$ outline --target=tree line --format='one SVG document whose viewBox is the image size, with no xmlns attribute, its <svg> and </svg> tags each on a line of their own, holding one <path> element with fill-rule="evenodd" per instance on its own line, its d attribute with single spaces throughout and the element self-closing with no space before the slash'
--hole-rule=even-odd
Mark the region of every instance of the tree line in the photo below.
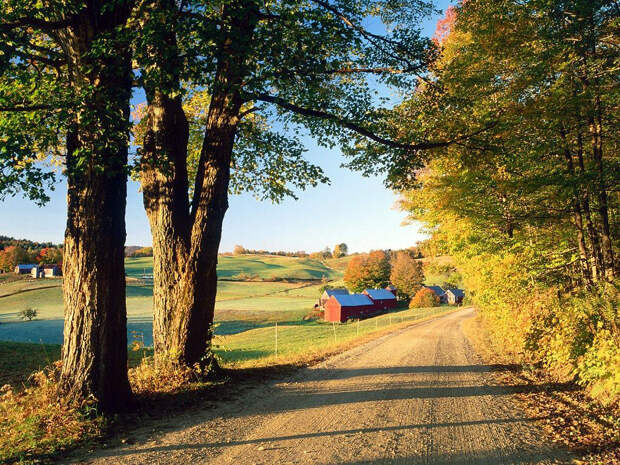
<svg viewBox="0 0 620 465">
<path fill-rule="evenodd" d="M 329 247 L 325 247 L 322 251 L 308 253 L 304 250 L 296 251 L 270 251 L 262 249 L 248 249 L 241 245 L 235 245 L 232 255 L 252 254 L 265 255 L 273 255 L 303 258 L 309 257 L 313 259 L 341 258 L 348 254 L 348 247 L 346 243 L 335 244 L 333 253 Z"/>
<path fill-rule="evenodd" d="M 63 259 L 63 249 L 60 247 L 26 248 L 14 245 L 4 247 L 0 252 L 0 271 L 5 272 L 12 272 L 18 264 L 55 264 L 62 265 Z"/>
<path fill-rule="evenodd" d="M 620 282 L 620 164 L 619 127 L 620 83 L 618 79 L 620 26 L 620 5 L 614 1 L 578 0 L 549 1 L 541 0 L 515 1 L 467 0 L 449 11 L 434 36 L 439 50 L 420 88 L 401 105 L 393 125 L 414 138 L 423 133 L 439 138 L 461 131 L 481 131 L 475 135 L 426 154 L 423 165 L 394 167 L 392 180 L 403 192 L 402 207 L 414 218 L 424 222 L 431 238 L 427 247 L 436 253 L 454 255 L 469 293 L 499 344 L 529 361 L 542 362 L 559 378 L 575 380 L 590 387 L 593 394 L 611 403 L 620 395 L 617 367 L 620 360 Z"/>
<path fill-rule="evenodd" d="M 451 143 L 424 137 L 399 140 L 389 121 L 387 103 L 374 97 L 376 82 L 393 90 L 413 87 L 435 46 L 419 33 L 419 19 L 432 11 L 426 2 L 367 0 L 264 2 L 257 0 L 214 1 L 136 0 L 103 1 L 55 0 L 48 2 L 4 1 L 0 17 L 0 140 L 0 193 L 9 196 L 18 192 L 43 205 L 59 177 L 59 165 L 67 183 L 67 224 L 64 241 L 63 282 L 65 324 L 59 392 L 73 399 L 95 398 L 102 410 L 122 410 L 132 399 L 128 380 L 124 261 L 126 188 L 128 175 L 139 181 L 152 235 L 154 267 L 154 347 L 156 360 L 168 360 L 180 366 L 216 367 L 216 362 L 209 348 L 217 284 L 216 263 L 229 193 L 250 192 L 259 198 L 277 201 L 328 180 L 321 169 L 304 158 L 305 147 L 299 134 L 308 134 L 323 146 L 341 146 L 355 166 L 384 168 L 403 158 L 417 158 L 417 151 Z M 132 110 L 131 99 L 135 88 L 143 92 L 147 100 Z M 386 25 L 383 31 L 367 30 L 369 17 Z"/>
<path fill-rule="evenodd" d="M 422 287 L 424 280 L 424 275 L 422 263 L 416 259 L 416 253 L 410 250 L 389 251 L 375 250 L 367 254 L 358 254 L 352 257 L 348 264 L 343 277 L 348 289 L 353 292 L 361 292 L 367 289 L 377 289 L 385 288 L 391 284 L 397 288 L 399 299 L 406 300 L 414 296 Z"/>
</svg>

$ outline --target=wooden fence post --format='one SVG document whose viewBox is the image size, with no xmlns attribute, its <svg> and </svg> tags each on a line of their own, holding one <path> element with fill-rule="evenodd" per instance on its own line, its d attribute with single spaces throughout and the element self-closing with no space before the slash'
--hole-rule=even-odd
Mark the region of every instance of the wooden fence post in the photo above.
<svg viewBox="0 0 620 465">
<path fill-rule="evenodd" d="M 275 326 L 275 356 L 277 359 L 278 355 L 278 326 L 276 321 Z"/>
</svg>

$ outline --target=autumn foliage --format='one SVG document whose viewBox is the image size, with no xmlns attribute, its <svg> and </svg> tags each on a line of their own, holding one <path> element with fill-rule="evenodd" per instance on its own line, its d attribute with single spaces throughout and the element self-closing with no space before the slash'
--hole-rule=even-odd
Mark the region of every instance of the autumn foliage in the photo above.
<svg viewBox="0 0 620 465">
<path fill-rule="evenodd" d="M 421 263 L 412 257 L 412 253 L 408 251 L 402 251 L 396 253 L 392 260 L 390 278 L 391 283 L 397 287 L 399 295 L 405 298 L 412 296 L 420 289 L 424 280 L 424 275 Z"/>
<path fill-rule="evenodd" d="M 425 288 L 421 288 L 414 296 L 410 301 L 409 308 L 421 308 L 436 307 L 440 305 L 440 300 L 438 296 L 431 289 Z"/>
<path fill-rule="evenodd" d="M 348 289 L 354 292 L 360 292 L 365 289 L 374 288 L 383 288 L 389 284 L 391 267 L 388 254 L 384 251 L 380 250 L 375 250 L 366 255 L 357 255 L 351 258 L 344 275 L 344 280 Z"/>
</svg>

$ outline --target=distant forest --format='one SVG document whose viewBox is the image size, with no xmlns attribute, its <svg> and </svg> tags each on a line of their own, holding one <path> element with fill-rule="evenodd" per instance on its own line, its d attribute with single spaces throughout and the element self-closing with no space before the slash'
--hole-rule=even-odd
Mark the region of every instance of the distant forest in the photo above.
<svg viewBox="0 0 620 465">
<path fill-rule="evenodd" d="M 38 250 L 46 248 L 61 248 L 63 244 L 56 244 L 52 242 L 38 242 L 25 239 L 17 239 L 12 237 L 0 235 L 0 250 L 4 250 L 5 248 L 13 246 L 22 248 L 26 250 Z"/>
</svg>

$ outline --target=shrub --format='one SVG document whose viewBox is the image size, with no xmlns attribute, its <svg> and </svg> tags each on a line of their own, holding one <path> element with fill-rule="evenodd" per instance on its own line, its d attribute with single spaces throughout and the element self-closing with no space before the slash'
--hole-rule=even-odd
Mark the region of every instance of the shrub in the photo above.
<svg viewBox="0 0 620 465">
<path fill-rule="evenodd" d="M 184 390 L 188 388 L 192 382 L 198 382 L 206 378 L 208 370 L 203 369 L 197 363 L 194 367 L 180 366 L 175 364 L 172 358 L 160 357 L 157 360 L 153 357 L 144 357 L 141 362 L 137 367 L 130 369 L 128 373 L 133 392 L 138 395 L 146 397 L 156 397 L 166 393 L 172 393 Z"/>
<path fill-rule="evenodd" d="M 31 321 L 35 318 L 36 318 L 38 313 L 36 309 L 34 308 L 27 308 L 18 313 L 19 318 L 25 321 L 26 320 Z"/>
<path fill-rule="evenodd" d="M 90 400 L 78 405 L 70 400 L 59 397 L 57 393 L 57 381 L 61 365 L 57 362 L 46 370 L 32 374 L 32 385 L 20 391 L 15 391 L 9 384 L 0 388 L 0 463 L 41 463 L 33 457 L 51 455 L 68 448 L 74 447 L 85 440 L 101 436 L 105 426 L 105 419 L 101 416 L 93 414 L 95 410 L 94 402 Z"/>
<path fill-rule="evenodd" d="M 415 295 L 410 302 L 409 308 L 420 308 L 435 307 L 440 305 L 440 300 L 438 296 L 431 290 L 427 288 L 421 288 Z"/>
<path fill-rule="evenodd" d="M 324 310 L 319 307 L 315 307 L 310 311 L 303 317 L 303 320 L 306 321 L 320 320 L 324 318 Z"/>
</svg>

